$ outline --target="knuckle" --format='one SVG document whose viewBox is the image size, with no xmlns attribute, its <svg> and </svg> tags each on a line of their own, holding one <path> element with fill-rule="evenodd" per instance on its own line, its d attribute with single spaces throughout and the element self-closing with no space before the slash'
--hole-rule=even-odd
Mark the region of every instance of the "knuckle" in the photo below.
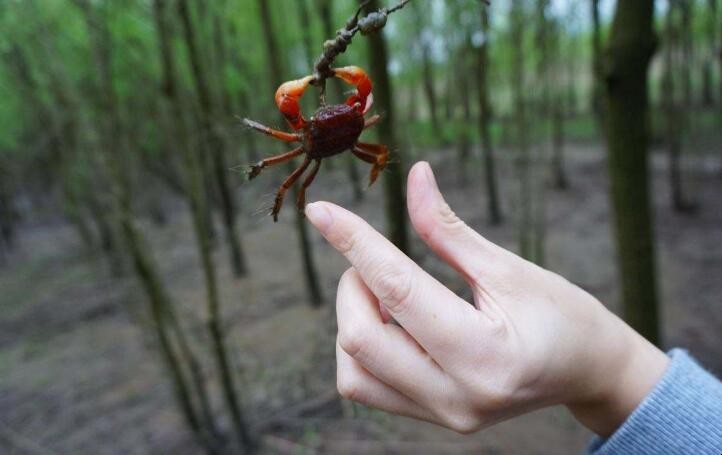
<svg viewBox="0 0 722 455">
<path fill-rule="evenodd" d="M 451 208 L 448 203 L 444 202 L 440 206 L 438 210 L 438 218 L 442 225 L 443 225 L 448 229 L 454 230 L 461 229 L 465 229 L 466 225 L 455 213 Z"/>
<path fill-rule="evenodd" d="M 378 268 L 369 283 L 371 288 L 379 299 L 382 302 L 392 311 L 397 312 L 402 311 L 408 301 L 412 291 L 412 282 L 411 273 L 403 268 L 395 264 L 389 264 Z"/>
<path fill-rule="evenodd" d="M 356 324 L 343 328 L 339 327 L 338 340 L 340 347 L 350 356 L 354 358 L 358 357 L 362 352 L 364 350 L 367 343 L 367 338 L 363 330 Z"/>
<path fill-rule="evenodd" d="M 446 427 L 460 434 L 468 435 L 475 432 L 480 428 L 482 423 L 480 418 L 477 417 L 473 412 L 463 410 L 457 411 L 450 412 L 443 416 L 443 422 Z"/>
<path fill-rule="evenodd" d="M 498 375 L 492 380 L 486 379 L 487 380 L 479 379 L 477 387 L 472 388 L 472 394 L 478 398 L 473 405 L 478 409 L 484 409 L 485 412 L 492 414 L 502 412 L 509 407 L 510 403 L 514 403 L 514 397 L 515 391 L 520 390 L 517 379 L 513 373 L 505 372 Z"/>
<path fill-rule="evenodd" d="M 434 236 L 454 234 L 468 229 L 467 225 L 458 217 L 448 204 L 444 201 L 434 210 L 428 210 L 424 207 L 415 208 L 416 214 L 415 218 L 419 221 L 416 227 L 417 231 L 423 238 L 428 239 Z"/>
<path fill-rule="evenodd" d="M 360 385 L 359 381 L 347 374 L 337 374 L 337 389 L 340 395 L 344 398 L 353 401 L 360 401 L 361 395 L 360 389 Z"/>
<path fill-rule="evenodd" d="M 357 273 L 353 267 L 350 267 L 342 274 L 339 280 L 337 297 L 340 299 L 350 291 L 354 289 L 357 282 Z"/>
<path fill-rule="evenodd" d="M 352 232 L 347 235 L 343 236 L 336 239 L 335 244 L 337 249 L 341 254 L 345 255 L 355 251 L 359 242 L 359 232 Z"/>
<path fill-rule="evenodd" d="M 483 396 L 483 407 L 489 412 L 500 412 L 507 408 L 512 401 L 511 398 L 511 394 L 508 387 L 502 386 L 497 387 L 487 387 L 484 392 L 479 395 Z"/>
</svg>

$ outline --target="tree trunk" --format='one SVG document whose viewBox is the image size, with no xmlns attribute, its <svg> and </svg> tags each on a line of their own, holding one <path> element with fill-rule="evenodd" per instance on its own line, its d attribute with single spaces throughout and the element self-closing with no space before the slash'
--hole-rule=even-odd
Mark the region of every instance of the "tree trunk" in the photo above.
<svg viewBox="0 0 722 455">
<path fill-rule="evenodd" d="M 11 247 L 8 245 L 4 234 L 0 234 L 0 268 L 5 266 L 7 263 L 7 256 Z M 0 200 L 0 231 L 4 231 L 4 227 L 6 222 L 7 214 L 7 209 Z"/>
<path fill-rule="evenodd" d="M 167 311 L 171 307 L 170 298 L 157 273 L 157 267 L 147 252 L 147 248 L 142 241 L 129 213 L 124 211 L 121 222 L 136 272 L 150 301 L 152 318 L 159 344 L 160 350 L 171 377 L 176 395 L 188 425 L 196 436 L 200 445 L 204 447 L 209 455 L 218 453 L 217 444 L 204 427 L 193 404 L 191 391 L 183 372 L 182 363 L 178 355 L 174 350 L 165 319 Z"/>
<path fill-rule="evenodd" d="M 312 306 L 320 306 L 324 301 L 319 280 L 304 214 L 300 212 L 296 211 L 295 216 L 295 222 L 299 240 L 302 256 L 304 273 L 309 301 Z M 273 25 L 267 0 L 258 0 L 259 12 L 264 35 L 271 74 L 271 81 L 275 88 L 283 83 L 284 72 L 281 57 L 274 33 Z"/>
<path fill-rule="evenodd" d="M 227 50 L 225 35 L 226 31 L 223 20 L 223 1 L 214 8 L 213 7 L 212 16 L 213 46 L 215 49 L 215 71 L 217 75 L 214 79 L 217 86 L 215 91 L 218 101 L 218 106 L 222 115 L 226 118 L 231 119 L 233 114 L 232 103 L 232 97 L 228 90 L 225 77 L 226 62 L 231 60 Z M 227 138 L 227 128 L 224 126 L 221 129 L 223 138 Z M 226 125 L 228 122 L 222 120 L 221 124 Z"/>
<path fill-rule="evenodd" d="M 407 90 L 409 94 L 409 98 L 408 107 L 406 118 L 409 123 L 412 124 L 416 123 L 418 120 L 418 96 L 415 84 L 407 87 L 406 91 Z"/>
<path fill-rule="evenodd" d="M 388 237 L 401 251 L 410 254 L 407 232 L 406 221 L 404 182 L 403 157 L 396 138 L 394 125 L 395 117 L 391 83 L 387 69 L 388 59 L 388 52 L 383 30 L 368 36 L 370 55 L 370 68 L 371 76 L 374 82 L 374 98 L 380 112 L 385 113 L 377 128 L 379 139 L 392 151 L 397 151 L 395 156 L 388 165 L 384 177 L 384 185 L 386 204 L 386 213 L 389 231 Z M 366 12 L 378 10 L 380 2 L 376 0 L 371 0 L 366 3 Z M 358 0 L 363 4 L 363 0 Z"/>
<path fill-rule="evenodd" d="M 522 5 L 517 2 L 511 6 L 511 41 L 519 44 L 513 46 L 512 65 L 512 84 L 514 112 L 514 119 L 516 130 L 516 149 L 515 164 L 519 189 L 517 204 L 517 214 L 519 249 L 520 255 L 531 261 L 535 261 L 534 235 L 533 231 L 532 182 L 532 177 L 528 139 L 528 131 L 526 107 L 527 103 L 524 94 L 524 50 L 522 45 L 524 41 L 525 13 Z"/>
<path fill-rule="evenodd" d="M 100 195 L 88 194 L 86 198 L 90 214 L 99 236 L 101 250 L 106 258 L 111 275 L 115 277 L 123 276 L 125 269 L 124 260 L 121 251 L 121 242 L 113 228 L 110 213 L 111 208 L 108 206 L 107 201 L 102 200 L 105 195 L 101 194 Z"/>
<path fill-rule="evenodd" d="M 689 0 L 677 4 L 681 13 L 681 29 L 679 35 L 682 48 L 682 62 L 678 67 L 682 72 L 684 95 L 683 105 L 678 107 L 680 114 L 677 118 L 679 127 L 683 129 L 678 132 L 680 143 L 686 143 L 685 147 L 679 146 L 674 154 L 670 154 L 670 175 L 673 193 L 673 209 L 679 213 L 691 213 L 695 207 L 685 195 L 683 183 L 681 163 L 683 156 L 684 148 L 693 148 L 695 133 L 695 115 L 692 76 L 692 68 L 694 63 L 693 48 L 692 12 L 693 6 Z M 684 140 L 685 135 L 688 139 Z"/>
<path fill-rule="evenodd" d="M 221 321 L 221 312 L 216 273 L 206 232 L 207 222 L 202 218 L 205 211 L 203 206 L 205 198 L 201 163 L 198 155 L 189 147 L 184 147 L 188 173 L 188 182 L 192 217 L 206 286 L 207 302 L 207 327 L 210 335 L 214 359 L 219 373 L 224 400 L 232 419 L 237 440 L 242 449 L 250 450 L 256 445 L 250 433 L 235 386 Z M 215 153 L 214 166 L 217 178 L 222 179 L 225 175 L 225 167 L 218 167 L 223 165 L 223 146 L 213 131 L 211 120 L 210 94 L 203 78 L 191 20 L 187 0 L 179 0 L 178 10 L 183 26 L 186 43 L 197 89 L 202 106 L 204 126 L 209 137 L 210 146 Z M 225 221 L 228 229 L 229 239 L 233 238 L 234 216 L 230 194 L 224 194 L 223 183 L 219 187 L 225 209 L 230 209 L 227 213 Z M 175 87 L 175 77 L 171 67 L 166 67 L 166 86 Z M 171 94 L 177 115 L 182 115 L 174 88 Z M 164 53 L 170 55 L 172 47 L 165 38 Z M 166 61 L 174 61 L 169 57 Z"/>
<path fill-rule="evenodd" d="M 648 167 L 649 138 L 648 109 L 648 67 L 656 46 L 656 40 L 653 29 L 654 0 L 618 0 L 607 48 L 604 72 L 607 119 L 608 160 L 611 183 L 611 198 L 622 292 L 623 315 L 631 326 L 653 343 L 659 344 L 660 339 L 655 271 L 655 256 L 652 207 L 650 201 Z"/>
<path fill-rule="evenodd" d="M 489 17 L 487 7 L 481 6 L 481 30 L 484 35 L 484 39 L 477 52 L 477 82 L 479 113 L 479 128 L 484 165 L 488 217 L 491 224 L 496 225 L 502 222 L 502 214 L 499 200 L 495 161 L 490 126 L 492 115 L 488 93 L 488 71 L 487 71 L 489 47 L 488 35 L 489 31 Z"/>
<path fill-rule="evenodd" d="M 166 10 L 166 0 L 154 0 L 154 16 L 158 40 L 162 74 L 161 95 L 164 102 L 162 112 L 164 116 L 161 123 L 165 138 L 165 146 L 174 151 L 182 151 L 186 171 L 186 182 L 182 185 L 187 189 L 184 193 L 188 200 L 191 211 L 193 227 L 206 283 L 207 294 L 217 297 L 216 286 L 214 267 L 211 258 L 210 238 L 205 231 L 208 225 L 204 217 L 207 212 L 205 205 L 206 199 L 204 194 L 203 173 L 198 154 L 191 148 L 183 104 L 178 94 L 171 32 Z M 200 364 L 191 350 L 189 345 L 178 322 L 171 316 L 171 322 L 174 326 L 182 353 L 187 359 L 205 423 L 211 435 L 218 439 L 219 432 L 211 408 Z M 236 431 L 241 441 L 246 441 L 248 432 L 239 406 L 234 399 L 229 408 L 236 425 Z M 225 396 L 235 396 L 235 389 Z M 226 387 L 226 378 L 222 377 L 222 385 Z"/>
<path fill-rule="evenodd" d="M 713 64 L 715 57 L 715 52 L 717 44 L 717 23 L 718 19 L 717 12 L 717 0 L 707 0 L 708 10 L 706 14 L 706 36 L 708 44 L 707 48 L 704 52 L 705 58 L 702 64 L 702 99 L 701 101 L 703 106 L 709 108 L 713 107 L 715 102 L 715 96 L 713 90 Z"/>
<path fill-rule="evenodd" d="M 715 31 L 713 39 L 713 51 L 718 61 L 719 69 L 718 68 L 719 80 L 718 109 L 720 110 L 720 114 L 722 114 L 722 21 L 718 23 L 718 17 L 717 0 L 710 0 L 710 15 L 713 16 L 715 24 Z M 722 146 L 718 145 L 720 160 L 722 163 Z M 722 164 L 719 170 L 719 177 L 722 178 Z M 722 115 L 717 116 L 722 120 Z"/>
<path fill-rule="evenodd" d="M 352 186 L 354 202 L 360 202 L 364 196 L 360 174 L 358 170 L 356 157 L 351 154 L 344 154 L 348 176 Z M 332 17 L 332 0 L 317 0 L 317 5 L 323 28 L 326 39 L 331 39 L 335 34 Z M 341 86 L 336 83 L 334 85 L 337 102 L 342 102 L 344 95 Z M 309 63 L 314 64 L 312 59 Z"/>
<path fill-rule="evenodd" d="M 558 94 L 556 100 L 555 98 L 552 117 L 553 125 L 553 143 L 552 166 L 553 186 L 559 190 L 566 190 L 569 186 L 564 160 L 564 106 Z"/>
<path fill-rule="evenodd" d="M 711 108 L 714 104 L 714 97 L 712 87 L 712 59 L 706 60 L 702 63 L 702 86 L 701 105 L 706 108 Z"/>
<path fill-rule="evenodd" d="M 684 100 L 685 124 L 686 129 L 689 130 L 691 126 L 691 118 L 690 118 L 693 101 L 692 67 L 694 62 L 692 36 L 693 32 L 692 27 L 692 14 L 693 6 L 691 0 L 678 0 L 672 4 L 680 11 L 680 21 L 679 40 L 681 47 L 681 51 L 683 61 L 680 70 L 682 82 Z"/>
<path fill-rule="evenodd" d="M 412 8 L 415 14 L 416 40 L 421 49 L 422 76 L 424 93 L 428 103 L 433 131 L 438 140 L 442 135 L 441 129 L 438 117 L 437 104 L 437 100 L 433 70 L 431 59 L 430 41 L 424 34 L 425 21 L 424 16 L 428 11 L 421 11 L 423 7 L 416 3 L 412 3 Z M 374 7 L 367 10 L 369 11 L 378 9 Z"/>
<path fill-rule="evenodd" d="M 74 160 L 69 154 L 76 149 L 77 126 L 74 118 L 76 110 L 71 107 L 67 95 L 58 85 L 59 75 L 54 73 L 57 66 L 50 55 L 43 55 L 52 65 L 54 71 L 48 71 L 50 82 L 50 91 L 57 108 L 64 114 L 60 115 L 54 114 L 52 107 L 40 98 L 41 88 L 33 77 L 24 49 L 17 45 L 12 45 L 8 53 L 9 65 L 14 71 L 21 86 L 25 91 L 24 95 L 26 100 L 38 114 L 39 124 L 48 129 L 48 140 L 54 150 L 52 154 L 57 157 L 55 164 L 60 173 L 64 212 L 68 220 L 76 229 L 82 242 L 91 250 L 94 242 L 92 231 L 83 216 L 79 197 L 75 188 L 80 177 L 71 173 L 69 166 Z M 118 240 L 114 238 L 115 234 L 110 226 L 109 221 L 99 218 L 97 222 L 102 223 L 103 231 L 103 251 L 107 256 L 111 272 L 115 276 L 121 275 L 123 270 L 122 256 L 117 246 Z M 12 246 L 12 238 L 14 219 L 12 205 L 6 200 L 5 207 L 5 222 L 0 223 L 0 233 L 5 239 L 7 247 Z M 8 191 L 9 179 L 0 179 L 0 187 L 5 187 Z M 96 212 L 97 217 L 106 217 L 106 213 Z M 41 44 L 46 44 L 43 40 Z"/>
<path fill-rule="evenodd" d="M 311 69 L 313 66 L 315 58 L 313 50 L 312 26 L 307 0 L 297 0 L 297 2 L 299 13 L 299 20 L 301 27 L 302 40 L 307 64 Z"/>
<path fill-rule="evenodd" d="M 0 246 L 0 250 L 9 251 L 13 245 L 15 228 L 14 230 L 14 215 L 13 200 L 8 183 L 7 183 L 9 179 L 4 175 L 2 163 L 0 163 Z"/>
<path fill-rule="evenodd" d="M 532 235 L 533 259 L 538 265 L 543 266 L 545 261 L 546 213 L 545 198 L 547 165 L 549 149 L 549 132 L 546 119 L 552 119 L 552 126 L 554 126 L 554 113 L 551 101 L 551 86 L 552 82 L 551 71 L 554 60 L 550 49 L 554 24 L 547 19 L 548 10 L 550 6 L 550 0 L 536 0 L 536 48 L 537 59 L 536 78 L 538 79 L 539 93 L 537 114 L 541 114 L 540 123 L 543 129 L 542 138 L 537 142 L 530 172 L 531 182 L 530 194 L 532 206 Z M 551 135 L 554 139 L 554 130 Z"/>
<path fill-rule="evenodd" d="M 455 114 L 456 100 L 454 95 L 456 91 L 457 75 L 453 74 L 453 71 L 446 71 L 445 91 L 444 89 L 445 96 L 443 96 L 444 106 L 444 120 L 448 121 L 453 120 L 454 114 Z M 449 57 L 453 62 L 453 52 L 449 45 Z M 442 128 L 442 136 L 441 138 L 444 142 L 447 139 Z"/>
<path fill-rule="evenodd" d="M 662 82 L 662 90 L 664 98 L 664 106 L 666 121 L 666 132 L 667 138 L 669 177 L 671 205 L 676 212 L 683 212 L 687 206 L 683 193 L 681 174 L 680 161 L 682 150 L 681 129 L 685 114 L 679 110 L 683 107 L 678 103 L 675 79 L 675 72 L 684 65 L 675 65 L 675 50 L 678 50 L 678 37 L 679 30 L 675 26 L 674 16 L 678 9 L 678 4 L 670 3 L 665 20 L 664 72 Z"/>
<path fill-rule="evenodd" d="M 578 93 L 576 85 L 578 77 L 577 58 L 578 52 L 574 47 L 574 41 L 570 39 L 569 54 L 565 60 L 567 62 L 566 69 L 568 76 L 569 74 L 564 101 L 565 105 L 565 110 L 569 116 L 573 118 L 578 113 Z M 604 103 L 602 103 L 601 113 L 601 121 L 600 125 L 603 125 L 605 112 L 604 111 Z"/>
<path fill-rule="evenodd" d="M 599 0 L 590 0 L 591 13 L 592 19 L 592 64 L 593 86 L 592 108 L 600 127 L 603 123 L 603 114 L 604 104 L 603 100 L 604 94 L 604 90 L 602 76 L 602 49 L 601 30 L 599 10 Z"/>
<path fill-rule="evenodd" d="M 552 127 L 552 145 L 551 166 L 552 186 L 558 190 L 566 190 L 569 185 L 565 166 L 564 151 L 564 139 L 565 105 L 563 101 L 564 86 L 562 80 L 563 59 L 561 42 L 562 34 L 559 23 L 555 22 L 551 24 L 549 51 L 551 53 L 547 80 L 550 85 L 549 98 Z M 599 86 L 597 81 L 595 81 L 595 91 Z"/>
<path fill-rule="evenodd" d="M 458 161 L 459 165 L 458 170 L 460 184 L 465 187 L 468 183 L 468 174 L 467 169 L 469 165 L 469 159 L 471 155 L 471 139 L 469 134 L 472 122 L 470 88 L 470 76 L 473 70 L 467 63 L 466 59 L 468 55 L 472 55 L 471 36 L 469 32 L 465 33 L 464 44 L 461 51 L 456 57 L 458 71 L 456 75 L 457 91 L 462 107 L 462 126 L 457 143 L 458 149 Z M 451 92 L 446 95 L 451 98 Z"/>
<path fill-rule="evenodd" d="M 82 243 L 87 251 L 92 251 L 95 244 L 95 236 L 89 224 L 83 215 L 83 208 L 79 196 L 69 183 L 64 182 L 62 185 L 63 189 L 63 200 L 64 198 L 63 210 L 66 217 L 75 228 Z M 69 180 L 65 175 L 60 175 L 63 180 Z M 64 173 L 62 169 L 59 172 Z"/>
<path fill-rule="evenodd" d="M 238 74 L 248 74 L 248 64 L 243 55 L 241 42 L 236 25 L 232 21 L 228 25 L 230 42 L 234 44 L 229 53 L 229 58 Z M 244 128 L 242 133 L 241 133 L 246 144 L 246 154 L 238 157 L 243 162 L 258 162 L 258 156 L 256 142 L 256 134 L 248 129 Z M 250 118 L 254 118 L 251 110 L 252 106 L 251 99 L 245 86 L 238 89 L 236 103 L 237 111 Z"/>
<path fill-rule="evenodd" d="M 714 106 L 715 98 L 713 91 L 713 64 L 715 55 L 717 24 L 718 19 L 717 14 L 717 0 L 707 0 L 708 10 L 705 15 L 705 25 L 706 41 L 708 44 L 703 52 L 704 57 L 701 70 L 702 89 L 701 102 L 703 107 L 710 108 Z"/>
<path fill-rule="evenodd" d="M 718 5 L 717 0 L 709 0 L 711 9 L 710 14 L 713 18 L 715 31 L 712 40 L 712 44 L 713 54 L 717 59 L 719 67 L 718 72 L 719 79 L 718 82 L 719 86 L 718 101 L 718 107 L 722 110 L 722 21 L 718 22 Z"/>
<path fill-rule="evenodd" d="M 88 219 L 87 206 L 85 193 L 89 192 L 87 177 L 77 174 L 74 165 L 82 161 L 79 155 L 79 125 L 77 100 L 72 96 L 65 66 L 50 43 L 52 39 L 43 24 L 39 31 L 44 38 L 40 39 L 41 56 L 46 65 L 46 73 L 48 77 L 48 90 L 50 97 L 50 103 L 55 109 L 55 119 L 49 122 L 56 125 L 58 140 L 58 153 L 57 166 L 60 175 L 64 214 L 75 228 L 81 241 L 88 251 L 92 251 L 96 244 L 95 235 Z M 39 89 L 33 91 L 39 94 Z M 50 108 L 51 114 L 54 108 Z"/>
<path fill-rule="evenodd" d="M 100 131 L 105 157 L 99 161 L 106 163 L 106 170 L 110 177 L 110 192 L 113 197 L 111 203 L 113 216 L 118 222 L 137 275 L 149 299 L 151 314 L 159 341 L 160 349 L 171 376 L 179 403 L 188 424 L 200 443 L 211 454 L 217 453 L 215 446 L 202 426 L 193 402 L 192 396 L 183 371 L 183 365 L 170 340 L 164 315 L 173 310 L 169 295 L 163 284 L 156 266 L 143 239 L 135 226 L 131 209 L 130 175 L 128 153 L 121 126 L 119 109 L 113 86 L 111 63 L 111 37 L 104 20 L 99 20 L 99 15 L 94 14 L 89 0 L 81 3 L 83 8 L 97 70 L 97 82 L 95 92 L 96 102 L 102 115 L 100 126 Z"/>
<path fill-rule="evenodd" d="M 236 277 L 247 275 L 247 267 L 237 230 L 235 201 L 227 172 L 229 166 L 226 162 L 224 141 L 213 124 L 214 113 L 212 95 L 203 71 L 201 59 L 187 0 L 179 0 L 178 11 L 182 22 L 185 42 L 199 103 L 201 109 L 200 120 L 206 145 L 210 153 L 212 161 L 212 171 L 217 187 L 223 223 L 229 248 L 232 269 Z"/>
</svg>

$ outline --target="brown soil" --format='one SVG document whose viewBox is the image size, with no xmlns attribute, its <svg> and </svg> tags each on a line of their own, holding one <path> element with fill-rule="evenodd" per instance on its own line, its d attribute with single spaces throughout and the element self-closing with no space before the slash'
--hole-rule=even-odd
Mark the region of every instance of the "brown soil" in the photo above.
<svg viewBox="0 0 722 455">
<path fill-rule="evenodd" d="M 144 297 L 132 278 L 111 279 L 100 259 L 85 256 L 72 231 L 63 224 L 26 226 L 10 265 L 0 270 L 0 454 L 143 454 L 147 453 L 200 454 L 180 418 L 148 327 Z M 254 422 L 259 422 L 291 406 L 332 390 L 335 384 L 332 357 L 333 336 L 321 312 L 307 306 L 290 206 L 283 210 L 279 224 L 252 211 L 267 202 L 283 171 L 270 172 L 241 189 L 247 207 L 243 216 L 243 240 L 252 275 L 242 280 L 232 279 L 223 245 L 216 249 L 225 319 L 235 367 L 241 380 L 245 407 Z M 517 454 L 580 454 L 591 436 L 562 408 L 548 409 L 508 421 L 471 436 L 461 436 L 435 426 L 343 404 L 343 413 L 331 405 L 290 417 L 265 436 L 263 453 L 393 454 Z M 699 158 L 687 172 L 700 208 L 694 215 L 676 215 L 669 208 L 663 156 L 654 159 L 659 282 L 666 347 L 684 346 L 716 374 L 722 373 L 719 336 L 722 331 L 722 182 L 713 166 Z M 610 229 L 605 164 L 599 146 L 570 146 L 569 173 L 572 187 L 568 192 L 547 191 L 547 267 L 569 278 L 616 310 L 618 287 Z M 186 211 L 180 208 L 171 214 L 169 226 L 159 228 L 143 224 L 182 315 L 198 346 L 207 346 L 200 326 L 204 313 L 204 291 Z M 490 239 L 514 250 L 515 231 L 511 223 L 492 228 L 487 225 L 479 168 L 469 168 L 472 184 L 462 187 L 452 161 L 439 159 L 455 152 L 443 149 L 432 158 L 444 194 L 460 216 Z M 326 166 L 309 193 L 309 200 L 327 199 L 353 209 L 383 232 L 381 184 L 368 189 L 364 202 L 353 204 L 340 159 L 332 171 Z M 326 297 L 333 302 L 337 280 L 348 264 L 313 232 L 313 243 Z M 460 278 L 442 264 L 414 237 L 413 253 L 423 266 L 461 295 L 469 295 Z M 502 163 L 504 209 L 508 215 L 515 188 L 509 164 Z M 200 350 L 209 371 L 212 364 L 209 351 Z"/>
</svg>

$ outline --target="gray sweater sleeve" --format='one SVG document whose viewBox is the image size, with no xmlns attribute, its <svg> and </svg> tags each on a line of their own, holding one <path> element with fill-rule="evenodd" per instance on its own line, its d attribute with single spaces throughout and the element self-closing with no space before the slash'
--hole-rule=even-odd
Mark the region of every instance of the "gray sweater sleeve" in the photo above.
<svg viewBox="0 0 722 455">
<path fill-rule="evenodd" d="M 607 439 L 595 438 L 588 448 L 587 455 L 614 455 L 627 454 L 634 455 L 683 454 L 718 455 L 722 454 L 722 383 L 701 367 L 683 350 L 675 349 L 669 353 L 672 360 L 664 375 L 652 391 L 614 434 Z"/>
</svg>

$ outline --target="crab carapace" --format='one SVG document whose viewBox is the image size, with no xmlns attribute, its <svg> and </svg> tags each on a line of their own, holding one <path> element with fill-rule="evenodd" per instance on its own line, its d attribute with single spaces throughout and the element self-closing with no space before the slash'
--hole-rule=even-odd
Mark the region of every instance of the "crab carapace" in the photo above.
<svg viewBox="0 0 722 455">
<path fill-rule="evenodd" d="M 298 196 L 297 204 L 299 211 L 303 211 L 305 204 L 305 191 L 313 181 L 320 167 L 322 159 L 350 150 L 355 156 L 372 165 L 368 184 L 372 185 L 387 163 L 389 152 L 385 145 L 359 142 L 358 139 L 363 130 L 379 122 L 379 115 L 374 115 L 367 119 L 363 117 L 369 110 L 373 101 L 371 80 L 361 68 L 354 66 L 332 69 L 334 76 L 356 87 L 356 91 L 342 104 L 323 106 L 316 111 L 310 119 L 306 120 L 300 110 L 299 100 L 308 86 L 313 82 L 313 75 L 296 80 L 286 82 L 279 87 L 275 95 L 276 104 L 294 132 L 292 133 L 276 130 L 249 119 L 242 120 L 246 126 L 285 142 L 297 142 L 302 144 L 288 152 L 264 159 L 251 166 L 249 172 L 249 179 L 257 177 L 264 168 L 288 161 L 300 155 L 304 155 L 304 162 L 288 176 L 277 191 L 272 211 L 273 219 L 277 221 L 286 191 L 299 179 L 313 162 L 313 167 L 302 183 Z"/>
</svg>

